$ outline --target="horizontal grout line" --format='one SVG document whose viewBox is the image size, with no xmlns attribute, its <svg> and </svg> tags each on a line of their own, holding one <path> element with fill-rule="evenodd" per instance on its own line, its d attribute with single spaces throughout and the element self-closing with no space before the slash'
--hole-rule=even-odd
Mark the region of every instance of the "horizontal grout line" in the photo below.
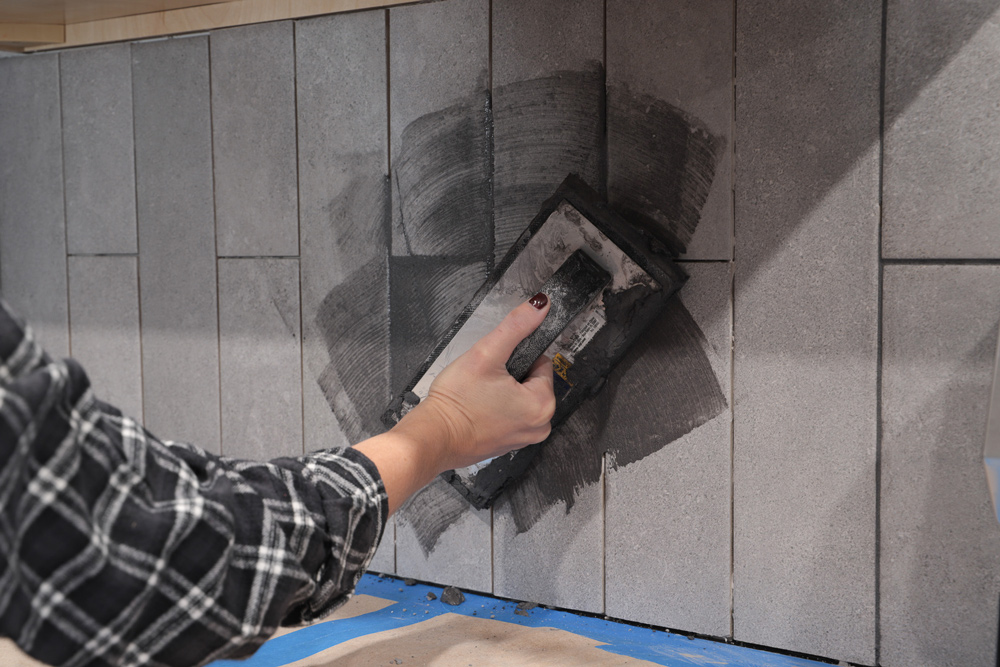
<svg viewBox="0 0 1000 667">
<path fill-rule="evenodd" d="M 678 263 L 715 263 L 724 264 L 731 263 L 734 261 L 731 259 L 692 259 L 678 258 L 674 260 Z"/>
<path fill-rule="evenodd" d="M 67 257 L 137 257 L 139 253 L 67 253 Z"/>
<path fill-rule="evenodd" d="M 300 255 L 246 255 L 242 256 L 230 255 L 218 255 L 217 259 L 221 260 L 236 259 L 300 259 Z"/>
<path fill-rule="evenodd" d="M 881 262 L 885 265 L 982 265 L 989 266 L 1000 265 L 1000 258 L 896 258 L 882 258 Z"/>
</svg>

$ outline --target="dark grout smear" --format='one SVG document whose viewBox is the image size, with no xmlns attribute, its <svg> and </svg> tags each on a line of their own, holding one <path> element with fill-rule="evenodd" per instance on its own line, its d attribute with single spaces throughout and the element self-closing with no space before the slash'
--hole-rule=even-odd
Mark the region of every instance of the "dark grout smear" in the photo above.
<svg viewBox="0 0 1000 667">
<path fill-rule="evenodd" d="M 393 192 L 393 255 L 449 256 L 482 258 L 492 250 L 490 211 L 491 128 L 492 122 L 488 90 L 441 110 L 419 117 L 403 130 L 393 162 L 392 178 Z"/>
<path fill-rule="evenodd" d="M 507 84 L 494 90 L 495 131 L 494 136 L 494 203 L 496 251 L 498 259 L 502 257 L 568 173 L 575 173 L 598 191 L 603 191 L 604 115 L 605 103 L 603 67 L 595 61 L 585 71 L 561 71 L 550 76 Z"/>
<path fill-rule="evenodd" d="M 709 344 L 700 328 L 682 302 L 676 297 L 610 374 L 602 392 L 586 401 L 545 443 L 525 474 L 504 491 L 496 503 L 496 512 L 510 511 L 517 533 L 527 532 L 555 503 L 564 502 L 569 513 L 581 488 L 600 482 L 605 451 L 615 468 L 634 463 L 660 450 L 728 409 L 728 403 L 705 351 Z M 443 533 L 472 507 L 449 485 L 439 478 L 414 497 L 401 515 L 412 528 L 426 556 L 433 551 Z"/>
<path fill-rule="evenodd" d="M 665 311 L 629 351 L 609 376 L 604 389 L 581 406 L 540 450 L 527 472 L 508 489 L 497 506 L 510 509 L 518 534 L 529 530 L 548 508 L 560 501 L 565 502 L 567 512 L 572 508 L 578 490 L 601 479 L 603 453 L 608 453 L 610 464 L 617 468 L 636 462 L 665 447 L 723 412 L 729 406 L 705 351 L 708 344 L 702 331 L 680 300 L 675 297 Z"/>
<path fill-rule="evenodd" d="M 412 378 L 486 277 L 486 261 L 455 260 L 437 257 L 394 257 L 390 259 L 392 319 L 391 323 L 392 377 L 393 388 L 401 387 Z M 379 407 L 378 415 L 382 414 L 388 404 L 388 400 Z"/>
<path fill-rule="evenodd" d="M 677 254 L 684 253 L 699 223 L 701 210 L 708 196 L 717 163 L 725 146 L 724 139 L 711 134 L 695 119 L 667 102 L 647 95 L 634 93 L 625 86 L 615 86 L 608 89 L 608 139 L 609 201 L 624 217 L 648 229 Z"/>
<path fill-rule="evenodd" d="M 316 380 L 340 424 L 347 439 L 353 443 L 382 431 L 379 417 L 386 401 L 388 374 L 388 309 L 384 295 L 387 278 L 386 263 L 384 259 L 371 261 L 357 269 L 343 282 L 328 293 L 318 310 L 315 321 L 324 338 L 330 361 Z"/>
<path fill-rule="evenodd" d="M 544 446 L 527 472 L 499 500 L 498 509 L 509 508 L 519 533 L 529 530 L 546 510 L 562 500 L 570 511 L 580 488 L 600 482 L 604 452 L 615 467 L 640 461 L 723 412 L 729 406 L 707 356 L 705 336 L 679 299 L 675 299 L 609 376 L 603 391 L 583 404 Z M 475 96 L 441 111 L 420 117 L 403 130 L 409 142 L 393 166 L 399 216 L 411 244 L 405 252 L 432 252 L 439 256 L 395 256 L 390 258 L 392 389 L 399 389 L 416 370 L 485 277 L 485 261 L 490 245 L 473 243 L 470 236 L 490 229 L 459 215 L 460 206 L 478 207 L 483 200 L 479 140 L 490 136 L 473 119 L 490 117 L 484 99 Z M 604 184 L 604 77 L 600 64 L 589 69 L 509 84 L 494 91 L 494 206 L 497 252 L 504 253 L 567 173 L 575 172 L 599 188 Z M 610 199 L 626 217 L 649 228 L 679 252 L 694 235 L 724 142 L 681 111 L 661 100 L 615 88 L 608 92 Z M 346 434 L 355 442 L 368 433 L 387 403 L 362 386 L 373 356 L 385 364 L 385 353 L 374 340 L 384 331 L 373 323 L 364 333 L 351 318 L 338 315 L 341 327 L 324 327 L 331 352 L 330 368 L 341 388 L 320 378 L 325 391 L 342 392 L 357 409 L 357 428 Z M 413 528 L 426 555 L 433 551 L 441 535 L 471 508 L 447 483 L 437 480 L 414 497 L 400 517 Z M 353 299 L 373 311 L 380 307 L 370 298 L 380 277 L 368 264 L 327 299 L 333 304 Z M 357 313 L 358 322 L 378 318 L 378 313 Z M 326 393 L 336 413 L 339 403 Z"/>
<path fill-rule="evenodd" d="M 453 524 L 472 509 L 465 499 L 456 489 L 439 477 L 413 496 L 400 510 L 399 517 L 413 529 L 425 556 L 429 555 L 434 550 L 442 534 Z"/>
<path fill-rule="evenodd" d="M 349 441 L 356 442 L 383 431 L 379 418 L 389 395 L 389 323 L 387 247 L 388 181 L 384 176 L 357 176 L 345 190 L 346 194 L 332 204 L 329 210 L 330 225 L 337 230 L 337 245 L 345 250 L 345 254 L 361 260 L 343 280 L 327 293 L 314 316 L 315 323 L 323 337 L 330 361 L 316 380 Z M 358 172 L 370 171 L 358 163 Z M 358 220 L 360 211 L 368 214 Z"/>
</svg>

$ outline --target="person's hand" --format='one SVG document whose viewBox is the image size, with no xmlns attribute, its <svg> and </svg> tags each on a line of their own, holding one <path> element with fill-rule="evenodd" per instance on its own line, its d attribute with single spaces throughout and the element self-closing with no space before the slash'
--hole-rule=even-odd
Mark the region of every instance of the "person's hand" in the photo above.
<svg viewBox="0 0 1000 667">
<path fill-rule="evenodd" d="M 506 371 L 506 363 L 517 344 L 538 327 L 550 310 L 548 298 L 540 294 L 513 310 L 496 328 L 443 370 L 432 384 L 428 396 L 415 407 L 391 430 L 355 446 L 374 462 L 382 478 L 389 500 L 390 513 L 399 508 L 405 500 L 445 470 L 466 466 L 548 438 L 555 407 L 551 360 L 543 356 L 533 366 L 525 380 L 519 383 Z"/>
<path fill-rule="evenodd" d="M 545 294 L 540 294 L 510 312 L 499 325 L 443 370 L 432 383 L 428 395 L 398 426 L 406 430 L 414 421 L 437 420 L 447 431 L 444 470 L 467 466 L 543 440 L 548 437 L 555 408 L 551 359 L 543 356 L 536 361 L 523 382 L 518 382 L 507 371 L 505 365 L 516 346 L 540 325 L 551 306 Z"/>
</svg>

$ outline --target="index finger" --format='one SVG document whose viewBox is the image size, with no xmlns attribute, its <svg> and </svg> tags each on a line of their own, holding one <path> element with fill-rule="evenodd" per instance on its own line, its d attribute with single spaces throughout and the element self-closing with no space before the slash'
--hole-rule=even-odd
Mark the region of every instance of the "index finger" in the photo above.
<svg viewBox="0 0 1000 667">
<path fill-rule="evenodd" d="M 492 363 L 505 364 L 519 343 L 537 329 L 548 313 L 550 308 L 550 301 L 544 294 L 540 293 L 515 308 L 490 332 L 484 336 L 476 344 Z"/>
</svg>

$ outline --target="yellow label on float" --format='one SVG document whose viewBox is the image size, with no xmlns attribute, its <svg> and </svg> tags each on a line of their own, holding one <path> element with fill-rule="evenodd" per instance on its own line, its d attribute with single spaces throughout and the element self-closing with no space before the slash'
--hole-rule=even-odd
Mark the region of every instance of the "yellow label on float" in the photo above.
<svg viewBox="0 0 1000 667">
<path fill-rule="evenodd" d="M 568 372 L 572 365 L 562 354 L 556 354 L 553 359 L 553 367 L 555 374 L 571 385 L 568 379 Z"/>
</svg>

